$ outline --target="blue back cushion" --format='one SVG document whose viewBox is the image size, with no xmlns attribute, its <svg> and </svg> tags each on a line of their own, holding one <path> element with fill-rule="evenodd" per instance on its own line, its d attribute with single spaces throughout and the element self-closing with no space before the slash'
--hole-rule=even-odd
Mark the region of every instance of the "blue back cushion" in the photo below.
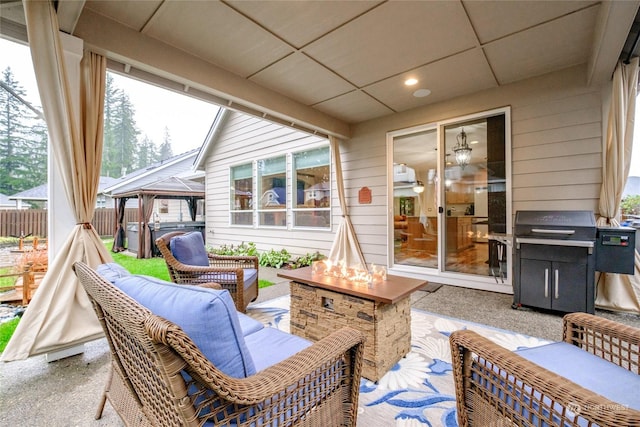
<svg viewBox="0 0 640 427">
<path fill-rule="evenodd" d="M 180 262 L 184 264 L 196 266 L 209 266 L 208 257 L 201 232 L 197 231 L 194 231 L 172 238 L 170 242 L 170 249 L 174 257 Z"/>
<path fill-rule="evenodd" d="M 210 361 L 220 370 L 231 377 L 240 378 L 252 375 L 256 372 L 253 361 L 246 346 L 234 304 L 228 290 L 217 290 L 185 285 L 177 285 L 147 276 L 132 275 L 116 279 L 114 284 L 153 313 L 179 325 Z"/>
<path fill-rule="evenodd" d="M 97 273 L 112 283 L 119 278 L 132 275 L 131 273 L 119 264 L 111 262 L 99 265 L 96 269 Z"/>
</svg>

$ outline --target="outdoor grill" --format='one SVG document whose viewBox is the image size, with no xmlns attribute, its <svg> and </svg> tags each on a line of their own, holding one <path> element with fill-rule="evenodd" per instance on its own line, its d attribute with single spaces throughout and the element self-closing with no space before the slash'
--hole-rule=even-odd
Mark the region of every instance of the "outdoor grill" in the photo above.
<svg viewBox="0 0 640 427">
<path fill-rule="evenodd" d="M 514 309 L 522 305 L 564 312 L 583 312 L 594 313 L 595 295 L 595 272 L 634 274 L 635 240 L 636 230 L 625 227 L 596 227 L 594 212 L 588 211 L 517 211 L 515 220 L 513 248 L 514 252 L 513 276 L 514 294 Z"/>
<path fill-rule="evenodd" d="M 595 253 L 595 246 L 597 230 L 593 211 L 517 211 L 514 228 L 514 308 L 523 305 L 564 312 L 583 312 L 594 313 L 595 291 L 594 283 L 596 258 Z"/>
</svg>

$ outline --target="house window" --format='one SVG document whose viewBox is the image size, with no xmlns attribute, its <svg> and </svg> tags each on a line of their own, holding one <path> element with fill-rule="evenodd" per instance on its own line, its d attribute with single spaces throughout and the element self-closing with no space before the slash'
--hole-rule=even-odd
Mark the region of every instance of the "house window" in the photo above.
<svg viewBox="0 0 640 427">
<path fill-rule="evenodd" d="M 329 146 L 322 147 L 255 161 L 255 162 L 230 167 L 230 224 L 247 226 L 289 228 L 295 227 L 331 229 L 331 185 L 330 150 Z"/>
<path fill-rule="evenodd" d="M 273 158 L 260 160 L 257 163 L 257 170 L 258 192 L 260 196 L 258 202 L 258 217 L 260 226 L 271 226 L 286 227 L 287 199 L 286 155 Z"/>
<path fill-rule="evenodd" d="M 299 227 L 306 227 L 329 228 L 331 223 L 330 212 L 331 189 L 330 178 L 330 157 L 329 146 L 293 154 L 293 169 L 294 173 L 293 180 L 296 190 L 294 194 L 293 210 L 294 226 Z"/>
<path fill-rule="evenodd" d="M 231 224 L 236 225 L 253 225 L 253 167 L 252 163 L 248 163 L 241 165 L 232 167 L 230 175 L 231 177 L 230 190 L 230 210 Z"/>
<path fill-rule="evenodd" d="M 163 199 L 159 201 L 159 213 L 165 213 L 165 214 L 169 212 L 169 201 L 165 199 Z"/>
</svg>

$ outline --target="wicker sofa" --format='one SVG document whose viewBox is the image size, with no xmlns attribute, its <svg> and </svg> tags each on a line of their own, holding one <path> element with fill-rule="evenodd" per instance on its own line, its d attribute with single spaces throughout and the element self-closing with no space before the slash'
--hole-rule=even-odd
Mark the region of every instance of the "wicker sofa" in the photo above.
<svg viewBox="0 0 640 427">
<path fill-rule="evenodd" d="M 104 330 L 111 349 L 112 369 L 97 416 L 99 419 L 106 400 L 110 402 L 127 426 L 133 426 L 256 426 L 304 425 L 309 426 L 355 426 L 364 339 L 361 333 L 349 328 L 344 328 L 315 343 L 263 325 L 250 317 L 237 312 L 228 292 L 215 283 L 199 286 L 179 285 L 143 276 L 132 275 L 116 264 L 103 264 L 95 270 L 78 261 L 73 268 L 88 294 Z"/>
<path fill-rule="evenodd" d="M 454 331 L 450 337 L 459 426 L 466 426 L 616 426 L 640 426 L 640 330 L 585 313 L 571 313 L 563 318 L 563 341 L 538 347 L 511 352 L 470 330 Z"/>
</svg>

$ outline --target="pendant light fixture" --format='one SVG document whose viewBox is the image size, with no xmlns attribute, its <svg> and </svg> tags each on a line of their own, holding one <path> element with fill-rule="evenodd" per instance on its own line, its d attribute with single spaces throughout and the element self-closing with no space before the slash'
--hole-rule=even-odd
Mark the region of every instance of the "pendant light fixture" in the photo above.
<svg viewBox="0 0 640 427">
<path fill-rule="evenodd" d="M 418 180 L 419 181 L 416 181 L 413 187 L 413 191 L 418 194 L 424 192 L 425 188 L 425 187 L 422 181 Z"/>
<path fill-rule="evenodd" d="M 472 150 L 469 146 L 467 142 L 467 135 L 464 130 L 464 128 L 461 128 L 461 132 L 456 136 L 457 143 L 453 150 L 454 151 L 457 164 L 463 169 L 470 163 Z"/>
</svg>

